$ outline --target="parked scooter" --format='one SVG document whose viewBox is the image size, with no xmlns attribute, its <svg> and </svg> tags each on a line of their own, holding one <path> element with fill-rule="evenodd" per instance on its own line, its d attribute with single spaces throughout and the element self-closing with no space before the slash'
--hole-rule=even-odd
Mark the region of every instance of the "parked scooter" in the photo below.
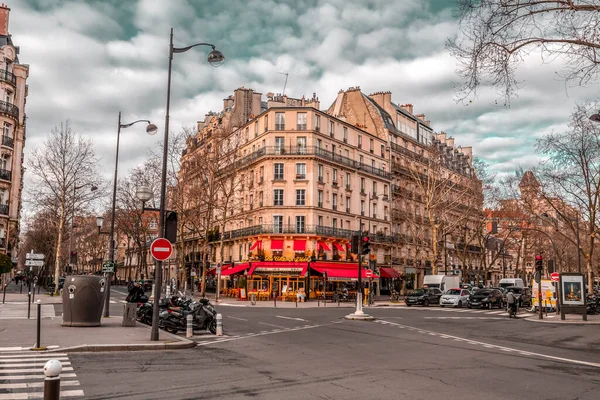
<svg viewBox="0 0 600 400">
<path fill-rule="evenodd" d="M 136 312 L 136 319 L 139 321 L 148 325 L 152 324 L 154 302 L 146 302 L 144 303 L 138 303 L 138 308 Z M 177 307 L 186 308 L 193 300 L 185 298 L 181 293 L 179 297 L 174 296 L 169 299 L 161 299 L 159 303 L 159 313 L 171 307 Z M 161 327 L 160 324 L 161 321 L 159 321 L 159 327 Z"/>
<path fill-rule="evenodd" d="M 600 311 L 600 299 L 594 294 L 592 295 L 588 295 L 586 299 L 586 303 L 587 313 L 589 315 L 594 315 L 599 313 Z"/>
<path fill-rule="evenodd" d="M 160 313 L 160 319 L 159 326 L 171 333 L 176 333 L 187 329 L 187 315 L 191 314 L 193 317 L 193 330 L 209 330 L 211 333 L 216 334 L 216 311 L 208 299 L 202 299 L 197 302 L 191 302 L 187 307 L 183 307 L 179 310 L 166 309 Z"/>
<path fill-rule="evenodd" d="M 344 288 L 340 291 L 338 291 L 335 293 L 333 298 L 334 302 L 346 302 L 350 301 L 349 297 L 349 293 L 347 289 L 345 288 Z"/>
</svg>

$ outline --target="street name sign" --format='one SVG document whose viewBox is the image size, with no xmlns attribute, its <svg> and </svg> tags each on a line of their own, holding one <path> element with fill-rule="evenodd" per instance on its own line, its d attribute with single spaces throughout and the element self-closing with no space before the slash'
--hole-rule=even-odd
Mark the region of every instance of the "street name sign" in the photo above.
<svg viewBox="0 0 600 400">
<path fill-rule="evenodd" d="M 104 262 L 102 266 L 102 272 L 105 273 L 114 273 L 114 263 L 110 260 L 108 260 Z"/>
<path fill-rule="evenodd" d="M 44 260 L 45 256 L 43 253 L 26 253 L 26 260 Z"/>
<path fill-rule="evenodd" d="M 152 242 L 151 247 L 151 254 L 154 259 L 160 261 L 164 261 L 168 259 L 172 254 L 173 249 L 171 244 L 168 239 L 162 238 L 157 238 Z"/>
<path fill-rule="evenodd" d="M 42 260 L 34 260 L 28 259 L 30 260 L 26 260 L 25 265 L 29 267 L 40 267 L 44 266 L 44 261 Z"/>
</svg>

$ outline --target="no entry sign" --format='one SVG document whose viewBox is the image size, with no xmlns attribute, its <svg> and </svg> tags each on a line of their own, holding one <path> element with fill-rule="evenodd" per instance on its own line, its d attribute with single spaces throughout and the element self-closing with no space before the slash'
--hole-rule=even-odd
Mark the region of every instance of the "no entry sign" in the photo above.
<svg viewBox="0 0 600 400">
<path fill-rule="evenodd" d="M 551 274 L 551 281 L 554 282 L 558 282 L 559 280 L 560 274 L 557 272 L 555 272 Z"/>
<path fill-rule="evenodd" d="M 171 243 L 167 239 L 163 238 L 157 238 L 152 242 L 151 247 L 151 254 L 154 259 L 160 261 L 164 261 L 168 259 L 171 255 L 173 250 Z"/>
<path fill-rule="evenodd" d="M 370 270 L 366 270 L 365 273 L 365 277 L 370 278 L 374 277 L 373 276 L 373 271 L 369 269 Z"/>
</svg>

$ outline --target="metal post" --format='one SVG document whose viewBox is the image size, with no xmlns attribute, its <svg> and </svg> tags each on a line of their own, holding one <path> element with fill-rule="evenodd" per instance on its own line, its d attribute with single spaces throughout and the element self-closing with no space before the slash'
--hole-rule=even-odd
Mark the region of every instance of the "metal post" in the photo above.
<svg viewBox="0 0 600 400">
<path fill-rule="evenodd" d="M 505 255 L 505 241 L 504 239 L 502 246 L 502 276 L 503 280 L 506 276 Z"/>
<path fill-rule="evenodd" d="M 21 281 L 20 286 L 20 294 L 22 294 L 23 287 L 23 283 Z"/>
<path fill-rule="evenodd" d="M 538 284 L 538 301 L 539 315 L 539 319 L 542 320 L 543 318 L 542 299 L 542 288 L 541 286 L 542 274 L 540 273 Z"/>
<path fill-rule="evenodd" d="M 41 346 L 40 347 L 41 342 L 40 338 L 41 336 L 41 302 L 42 301 L 38 300 L 37 307 L 37 327 L 36 344 L 35 348 L 40 350 Z"/>
<path fill-rule="evenodd" d="M 34 283 L 33 286 L 32 297 L 31 301 L 32 303 L 35 302 L 35 295 L 36 283 Z"/>
<path fill-rule="evenodd" d="M 171 28 L 170 35 L 168 73 L 167 96 L 163 150 L 160 203 L 159 218 L 159 237 L 164 237 L 165 219 L 166 181 L 168 150 L 169 126 L 170 99 L 172 63 L 173 55 L 173 28 Z M 159 315 L 159 301 L 161 292 L 162 274 L 162 261 L 156 261 L 154 281 L 155 279 L 154 303 L 153 316 L 151 334 L 151 341 L 159 341 L 158 323 Z"/>
<path fill-rule="evenodd" d="M 579 227 L 579 217 L 577 216 L 576 220 L 577 240 L 577 253 L 578 267 L 578 271 L 581 275 L 581 267 L 580 246 Z"/>
<path fill-rule="evenodd" d="M 62 364 L 57 360 L 48 360 L 44 366 L 43 370 L 46 377 L 44 381 L 44 389 L 43 400 L 60 400 L 60 374 L 62 370 Z"/>
<path fill-rule="evenodd" d="M 276 292 L 273 292 L 274 307 L 276 307 Z"/>
<path fill-rule="evenodd" d="M 28 294 L 28 308 L 27 319 L 30 319 L 30 313 L 31 309 L 30 311 L 31 305 L 31 291 L 29 291 Z"/>
<path fill-rule="evenodd" d="M 187 338 L 191 338 L 193 335 L 193 316 L 192 314 L 188 314 L 186 318 L 187 320 L 186 332 L 186 336 Z"/>
<path fill-rule="evenodd" d="M 8 283 L 4 285 L 3 292 L 3 302 L 2 302 L 4 305 L 5 301 L 6 291 L 8 284 Z"/>
<path fill-rule="evenodd" d="M 216 316 L 216 335 L 218 336 L 222 336 L 223 334 L 222 315 L 223 314 L 218 313 Z"/>
</svg>

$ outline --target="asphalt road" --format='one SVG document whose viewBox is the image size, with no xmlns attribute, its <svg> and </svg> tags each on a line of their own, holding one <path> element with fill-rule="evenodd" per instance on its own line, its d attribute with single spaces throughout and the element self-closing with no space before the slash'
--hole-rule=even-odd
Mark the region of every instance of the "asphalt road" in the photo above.
<svg viewBox="0 0 600 400">
<path fill-rule="evenodd" d="M 597 326 L 539 324 L 519 319 L 508 319 L 506 314 L 432 308 L 378 308 L 367 310 L 378 318 L 377 322 L 360 322 L 341 319 L 349 310 L 335 307 L 304 309 L 281 309 L 219 306 L 219 312 L 224 315 L 224 338 L 202 333 L 195 336 L 198 346 L 185 351 L 122 353 L 118 355 L 97 353 L 69 355 L 87 399 L 244 399 L 385 399 L 511 399 L 600 399 L 600 349 Z"/>
</svg>

